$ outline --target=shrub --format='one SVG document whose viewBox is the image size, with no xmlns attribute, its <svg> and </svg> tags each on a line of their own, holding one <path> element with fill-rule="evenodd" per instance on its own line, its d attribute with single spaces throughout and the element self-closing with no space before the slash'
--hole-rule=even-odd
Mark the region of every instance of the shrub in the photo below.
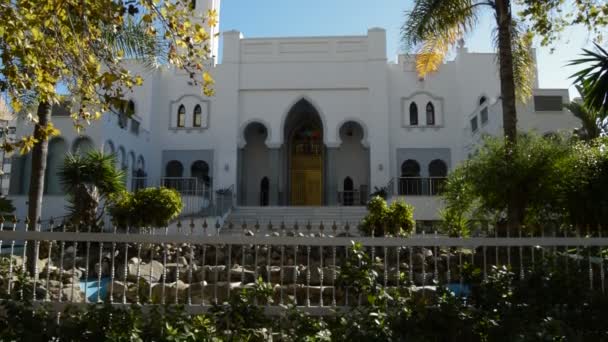
<svg viewBox="0 0 608 342">
<path fill-rule="evenodd" d="M 442 214 L 444 221 L 444 230 L 451 235 L 467 235 L 475 222 L 483 221 L 501 224 L 507 216 L 507 209 L 513 197 L 517 199 L 516 216 L 517 224 L 524 224 L 531 229 L 542 224 L 571 225 L 596 228 L 608 220 L 608 192 L 604 190 L 608 187 L 608 141 L 605 137 L 587 141 L 570 141 L 558 136 L 549 138 L 528 134 L 519 136 L 518 144 L 511 153 L 511 161 L 506 160 L 506 148 L 504 142 L 497 138 L 488 138 L 477 154 L 456 168 L 448 177 L 443 193 L 443 197 L 446 207 Z"/>
<path fill-rule="evenodd" d="M 119 195 L 113 198 L 109 210 L 115 224 L 122 228 L 138 226 L 145 227 L 164 227 L 173 219 L 177 217 L 181 211 L 183 206 L 181 197 L 177 191 L 161 187 L 162 188 L 152 188 L 140 189 L 133 193 L 123 192 Z"/>
<path fill-rule="evenodd" d="M 368 215 L 363 219 L 361 229 L 365 235 L 383 236 L 387 234 L 395 236 L 408 235 L 414 230 L 415 224 L 413 217 L 413 207 L 405 202 L 399 201 L 395 201 L 389 207 L 383 198 L 376 196 L 371 199 L 368 204 Z"/>
<path fill-rule="evenodd" d="M 0 214 L 9 214 L 15 211 L 16 208 L 13 205 L 11 200 L 5 197 L 0 197 Z"/>
</svg>

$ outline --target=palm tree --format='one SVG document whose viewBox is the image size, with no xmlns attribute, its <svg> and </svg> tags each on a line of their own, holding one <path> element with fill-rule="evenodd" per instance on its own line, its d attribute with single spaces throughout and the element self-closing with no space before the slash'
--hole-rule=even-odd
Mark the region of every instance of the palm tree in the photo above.
<svg viewBox="0 0 608 342">
<path fill-rule="evenodd" d="M 576 65 L 592 63 L 592 65 L 572 75 L 572 78 L 575 78 L 575 83 L 580 84 L 582 90 L 585 94 L 584 99 L 585 106 L 591 110 L 604 113 L 608 113 L 608 52 L 596 43 L 595 45 L 597 52 L 586 49 L 583 49 L 584 53 L 581 55 L 584 57 L 573 61 L 568 65 Z"/>
<path fill-rule="evenodd" d="M 144 26 L 131 20 L 127 20 L 119 29 L 111 25 L 104 28 L 103 37 L 105 41 L 103 45 L 110 48 L 115 56 L 122 55 L 126 58 L 136 59 L 150 70 L 156 66 L 165 62 L 163 58 L 167 56 L 168 46 L 159 38 L 152 37 L 145 32 Z M 35 230 L 37 220 L 41 217 L 44 182 L 48 152 L 48 142 L 44 129 L 51 120 L 52 105 L 45 102 L 36 103 L 38 120 L 35 126 L 33 135 L 38 141 L 32 149 L 32 163 L 30 179 L 30 186 L 28 196 L 28 217 L 30 221 L 29 230 Z M 121 103 L 120 98 L 115 103 Z"/>
<path fill-rule="evenodd" d="M 408 13 L 408 18 L 402 28 L 402 38 L 407 48 L 417 48 L 416 66 L 420 77 L 425 77 L 428 73 L 436 71 L 443 62 L 450 48 L 456 44 L 468 33 L 473 30 L 478 18 L 484 9 L 490 9 L 495 16 L 497 33 L 495 42 L 498 48 L 499 69 L 503 115 L 503 127 L 506 141 L 512 144 L 516 143 L 517 126 L 516 99 L 525 100 L 530 97 L 532 91 L 533 59 L 530 52 L 532 38 L 531 34 L 524 33 L 513 20 L 510 0 L 416 0 L 413 10 Z"/>
<path fill-rule="evenodd" d="M 604 124 L 608 113 L 605 111 L 599 111 L 589 106 L 588 101 L 588 96 L 584 87 L 578 85 L 577 89 L 582 96 L 582 101 L 574 101 L 564 105 L 576 117 L 581 120 L 582 127 L 575 130 L 575 134 L 584 140 L 591 140 L 597 138 L 602 134 Z"/>
<path fill-rule="evenodd" d="M 62 184 L 67 194 L 70 205 L 70 217 L 73 221 L 95 230 L 99 225 L 101 218 L 103 214 L 103 210 L 99 210 L 101 204 L 105 203 L 111 196 L 125 190 L 124 179 L 124 172 L 115 167 L 116 160 L 114 155 L 104 155 L 101 151 L 94 150 L 84 155 L 76 154 L 70 154 L 65 157 L 64 164 L 59 173 Z"/>
<path fill-rule="evenodd" d="M 421 77 L 438 69 L 448 53 L 450 48 L 459 42 L 468 33 L 473 30 L 479 16 L 486 10 L 494 15 L 496 22 L 496 43 L 498 50 L 498 61 L 503 117 L 503 125 L 506 147 L 505 159 L 510 160 L 517 141 L 517 123 L 516 100 L 525 101 L 532 95 L 532 78 L 534 65 L 531 50 L 532 35 L 522 30 L 513 19 L 511 0 L 416 0 L 414 6 L 402 28 L 402 38 L 407 48 L 417 48 L 416 68 Z M 508 198 L 507 221 L 510 230 L 515 231 L 524 218 L 524 209 L 518 201 L 518 189 L 514 189 Z"/>
</svg>

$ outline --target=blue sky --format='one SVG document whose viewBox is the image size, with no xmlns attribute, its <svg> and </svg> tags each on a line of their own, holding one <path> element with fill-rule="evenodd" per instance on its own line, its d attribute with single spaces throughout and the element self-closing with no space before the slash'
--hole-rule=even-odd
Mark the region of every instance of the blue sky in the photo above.
<svg viewBox="0 0 608 342">
<path fill-rule="evenodd" d="M 399 34 L 401 25 L 405 19 L 404 12 L 412 6 L 413 0 L 277 0 L 221 0 L 220 30 L 224 31 L 235 29 L 241 31 L 245 37 L 307 36 L 324 35 L 365 35 L 369 27 L 381 27 L 387 29 L 387 53 L 390 60 L 395 60 L 401 46 Z M 540 88 L 571 88 L 571 97 L 577 95 L 568 78 L 577 69 L 565 66 L 569 60 L 576 58 L 583 48 L 591 45 L 589 36 L 583 28 L 573 28 L 565 32 L 560 42 L 554 46 L 555 50 L 552 54 L 549 48 L 539 48 L 537 52 L 539 68 L 539 76 Z M 465 40 L 470 52 L 492 52 L 493 15 L 487 11 L 482 17 L 474 33 Z"/>
</svg>

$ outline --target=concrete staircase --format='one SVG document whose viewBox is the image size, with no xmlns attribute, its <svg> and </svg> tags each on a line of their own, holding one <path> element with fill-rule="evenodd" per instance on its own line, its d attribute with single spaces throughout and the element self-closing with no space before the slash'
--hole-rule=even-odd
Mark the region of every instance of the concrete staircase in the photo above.
<svg viewBox="0 0 608 342">
<path fill-rule="evenodd" d="M 345 207 L 236 207 L 227 219 L 236 226 L 240 226 L 244 221 L 249 226 L 253 226 L 257 221 L 262 226 L 271 222 L 275 228 L 279 227 L 282 221 L 290 229 L 296 221 L 302 230 L 309 221 L 312 226 L 316 227 L 322 222 L 326 227 L 330 227 L 335 221 L 338 226 L 344 225 L 348 222 L 350 226 L 356 227 L 367 213 L 366 207 L 360 206 L 349 206 Z"/>
</svg>

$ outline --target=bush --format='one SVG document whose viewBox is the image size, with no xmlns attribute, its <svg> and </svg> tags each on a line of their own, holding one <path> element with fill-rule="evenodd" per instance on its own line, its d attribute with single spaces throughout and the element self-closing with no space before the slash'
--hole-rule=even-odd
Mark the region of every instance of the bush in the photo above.
<svg viewBox="0 0 608 342">
<path fill-rule="evenodd" d="M 599 138 L 588 142 L 567 140 L 561 136 L 546 138 L 531 134 L 519 136 L 518 144 L 511 153 L 511 159 L 507 161 L 504 141 L 497 138 L 488 138 L 473 157 L 457 167 L 448 177 L 443 193 L 443 197 L 446 207 L 442 214 L 444 221 L 444 230 L 451 235 L 467 235 L 475 222 L 482 221 L 499 224 L 504 222 L 507 216 L 507 207 L 516 199 L 517 224 L 523 224 L 530 229 L 542 225 L 554 224 L 596 228 L 600 225 L 605 225 L 608 218 L 608 180 L 608 138 Z"/>
<path fill-rule="evenodd" d="M 13 205 L 11 200 L 5 197 L 0 197 L 0 214 L 9 214 L 14 212 L 16 208 Z"/>
<path fill-rule="evenodd" d="M 109 212 L 112 217 L 115 224 L 121 228 L 132 227 L 164 227 L 173 219 L 177 217 L 181 211 L 183 206 L 180 194 L 175 189 L 162 188 L 152 188 L 140 189 L 133 193 L 123 192 L 119 195 L 113 198 L 109 207 Z"/>
<path fill-rule="evenodd" d="M 365 235 L 383 236 L 386 234 L 397 236 L 409 235 L 415 229 L 415 222 L 413 218 L 413 207 L 405 202 L 399 201 L 395 201 L 389 207 L 383 198 L 376 196 L 371 199 L 368 204 L 368 215 L 363 219 L 361 229 Z"/>
<path fill-rule="evenodd" d="M 399 287 L 385 287 L 381 255 L 374 260 L 361 244 L 354 243 L 349 251 L 346 264 L 340 269 L 336 283 L 345 286 L 360 299 L 345 310 L 337 310 L 328 317 L 313 317 L 291 304 L 280 316 L 265 316 L 265 305 L 272 302 L 274 288 L 260 280 L 253 286 L 245 288 L 230 297 L 226 303 L 214 305 L 206 314 L 190 315 L 180 306 L 156 306 L 144 311 L 138 304 L 128 308 L 101 304 L 68 308 L 62 312 L 60 318 L 45 305 L 32 306 L 27 300 L 32 297 L 32 284 L 19 280 L 11 298 L 7 296 L 4 285 L 0 290 L 0 341 L 267 341 L 272 340 L 300 342 L 345 341 L 608 341 L 608 298 L 601 287 L 589 288 L 589 283 L 580 280 L 588 277 L 588 260 L 566 260 L 560 255 L 549 255 L 545 258 L 538 258 L 534 268 L 525 269 L 525 279 L 515 275 L 508 266 L 492 267 L 486 274 L 471 264 L 464 264 L 460 271 L 471 286 L 470 295 L 465 299 L 440 286 L 435 289 L 410 288 L 405 282 Z M 6 279 L 6 268 L 0 267 L 0 279 Z M 19 296 L 20 289 L 25 291 L 23 297 Z M 18 277 L 24 277 L 26 273 L 20 272 Z"/>
</svg>

